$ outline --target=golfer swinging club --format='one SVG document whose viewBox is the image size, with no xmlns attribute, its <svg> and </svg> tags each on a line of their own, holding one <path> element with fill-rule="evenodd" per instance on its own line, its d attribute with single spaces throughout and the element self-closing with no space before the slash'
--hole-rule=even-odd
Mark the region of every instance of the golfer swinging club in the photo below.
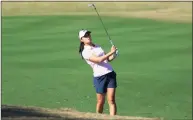
<svg viewBox="0 0 193 120">
<path fill-rule="evenodd" d="M 100 46 L 93 43 L 92 40 L 91 35 L 91 31 L 85 30 L 81 30 L 79 31 L 79 35 L 80 43 L 79 52 L 82 58 L 90 65 L 93 70 L 93 80 L 94 86 L 96 90 L 96 95 L 97 99 L 96 110 L 97 113 L 103 113 L 103 108 L 105 101 L 105 96 L 107 95 L 108 102 L 110 115 L 116 115 L 117 109 L 115 99 L 115 90 L 117 86 L 116 78 L 116 74 L 112 67 L 108 62 L 112 61 L 116 56 L 115 54 L 117 49 L 116 48 L 115 46 L 112 46 L 110 52 L 109 52 L 106 54 Z"/>
</svg>

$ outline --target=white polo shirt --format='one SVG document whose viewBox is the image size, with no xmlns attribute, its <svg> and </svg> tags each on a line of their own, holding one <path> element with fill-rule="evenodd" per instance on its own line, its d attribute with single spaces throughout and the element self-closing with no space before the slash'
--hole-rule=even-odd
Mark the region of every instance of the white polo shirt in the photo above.
<svg viewBox="0 0 193 120">
<path fill-rule="evenodd" d="M 111 65 L 109 64 L 107 60 L 104 60 L 104 61 L 100 63 L 96 63 L 89 61 L 89 59 L 92 55 L 99 56 L 97 57 L 102 56 L 105 54 L 103 49 L 100 46 L 96 45 L 94 47 L 88 46 L 84 46 L 84 51 L 83 49 L 82 55 L 86 62 L 90 65 L 93 70 L 93 75 L 94 77 L 98 77 L 106 74 L 113 71 L 113 69 Z"/>
</svg>

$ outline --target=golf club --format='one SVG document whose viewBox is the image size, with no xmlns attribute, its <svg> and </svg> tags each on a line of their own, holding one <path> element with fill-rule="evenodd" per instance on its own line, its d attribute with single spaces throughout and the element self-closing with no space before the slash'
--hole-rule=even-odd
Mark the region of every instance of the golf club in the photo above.
<svg viewBox="0 0 193 120">
<path fill-rule="evenodd" d="M 94 9 L 96 12 L 100 21 L 101 21 L 103 27 L 108 37 L 109 41 L 112 46 L 114 46 L 113 42 L 110 37 L 110 35 L 109 35 L 105 26 L 97 10 L 95 5 L 93 4 L 88 4 L 88 8 L 89 7 L 95 8 Z M 118 54 L 118 50 L 116 50 L 116 57 Z"/>
<path fill-rule="evenodd" d="M 111 44 L 112 45 L 114 45 L 111 39 L 109 34 L 108 33 L 104 24 L 96 8 L 94 4 L 88 4 L 88 7 L 93 7 L 95 10 L 97 14 L 99 19 L 101 22 L 106 33 Z"/>
</svg>

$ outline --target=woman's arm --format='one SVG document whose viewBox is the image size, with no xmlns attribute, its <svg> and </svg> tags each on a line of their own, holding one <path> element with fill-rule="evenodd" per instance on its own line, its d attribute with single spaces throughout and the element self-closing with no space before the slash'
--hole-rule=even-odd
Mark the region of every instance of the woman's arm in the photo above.
<svg viewBox="0 0 193 120">
<path fill-rule="evenodd" d="M 110 56 L 114 54 L 114 51 L 110 51 L 110 52 L 102 56 L 98 57 L 94 55 L 92 55 L 89 59 L 89 61 L 97 63 L 99 63 L 103 62 L 103 61 L 108 59 L 109 57 Z"/>
<path fill-rule="evenodd" d="M 112 55 L 108 57 L 108 61 L 110 62 L 114 60 L 115 57 L 113 53 Z"/>
<path fill-rule="evenodd" d="M 110 56 L 114 56 L 112 55 L 116 52 L 116 48 L 117 47 L 113 46 L 111 47 L 111 51 L 106 54 L 102 56 L 98 57 L 94 55 L 92 55 L 89 59 L 89 61 L 97 63 L 100 63 L 104 61 L 104 60 L 108 60 Z"/>
</svg>

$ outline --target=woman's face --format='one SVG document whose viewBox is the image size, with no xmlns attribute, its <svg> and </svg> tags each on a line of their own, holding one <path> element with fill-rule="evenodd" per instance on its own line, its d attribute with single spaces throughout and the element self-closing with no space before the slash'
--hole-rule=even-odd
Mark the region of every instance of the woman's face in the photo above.
<svg viewBox="0 0 193 120">
<path fill-rule="evenodd" d="M 82 37 L 81 41 L 85 43 L 83 44 L 88 44 L 92 43 L 92 41 L 90 33 L 87 33 L 83 36 L 85 37 Z"/>
</svg>

